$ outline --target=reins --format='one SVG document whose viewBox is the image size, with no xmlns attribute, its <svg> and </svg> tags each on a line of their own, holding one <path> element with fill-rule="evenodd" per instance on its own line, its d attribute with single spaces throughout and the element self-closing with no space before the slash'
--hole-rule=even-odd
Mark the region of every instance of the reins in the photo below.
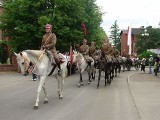
<svg viewBox="0 0 160 120">
<path fill-rule="evenodd" d="M 27 59 L 27 56 L 26 56 L 21 53 L 21 55 L 24 60 L 24 61 L 27 65 L 28 66 L 26 70 L 25 68 L 25 72 L 29 71 L 31 73 L 33 70 L 34 69 L 37 67 L 37 64 L 34 66 L 32 62 Z M 37 60 L 39 62 L 44 55 L 45 51 L 44 53 L 45 50 L 46 49 L 42 50 L 42 51 L 39 56 Z"/>
</svg>

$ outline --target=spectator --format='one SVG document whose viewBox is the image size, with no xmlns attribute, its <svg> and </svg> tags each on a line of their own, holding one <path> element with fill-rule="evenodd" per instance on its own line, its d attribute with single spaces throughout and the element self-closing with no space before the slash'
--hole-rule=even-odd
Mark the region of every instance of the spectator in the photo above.
<svg viewBox="0 0 160 120">
<path fill-rule="evenodd" d="M 144 71 L 145 73 L 145 68 L 146 60 L 145 56 L 142 60 L 141 67 L 141 71 Z"/>
<path fill-rule="evenodd" d="M 159 58 L 157 54 L 154 58 L 154 71 L 156 77 L 159 69 Z"/>
<path fill-rule="evenodd" d="M 152 74 L 152 69 L 153 59 L 152 55 L 150 55 L 149 62 L 149 74 Z"/>
</svg>

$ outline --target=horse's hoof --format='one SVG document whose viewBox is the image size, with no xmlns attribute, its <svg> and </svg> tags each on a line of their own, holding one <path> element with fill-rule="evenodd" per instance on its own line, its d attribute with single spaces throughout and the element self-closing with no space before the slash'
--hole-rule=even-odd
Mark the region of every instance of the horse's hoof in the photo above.
<svg viewBox="0 0 160 120">
<path fill-rule="evenodd" d="M 47 104 L 49 102 L 46 100 L 42 103 Z"/>
<path fill-rule="evenodd" d="M 81 86 L 83 86 L 83 83 L 81 83 Z"/>
<path fill-rule="evenodd" d="M 63 98 L 64 97 L 59 97 L 59 100 L 62 100 Z"/>
<path fill-rule="evenodd" d="M 32 109 L 37 110 L 38 108 L 38 106 L 34 106 L 34 108 Z"/>
<path fill-rule="evenodd" d="M 90 82 L 87 83 L 90 84 Z"/>
<path fill-rule="evenodd" d="M 79 89 L 81 85 L 80 84 L 76 85 L 78 86 Z"/>
</svg>

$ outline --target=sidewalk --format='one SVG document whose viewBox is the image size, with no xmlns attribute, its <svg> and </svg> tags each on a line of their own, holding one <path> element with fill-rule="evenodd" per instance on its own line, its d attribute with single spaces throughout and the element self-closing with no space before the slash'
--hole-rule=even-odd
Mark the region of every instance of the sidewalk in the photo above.
<svg viewBox="0 0 160 120">
<path fill-rule="evenodd" d="M 140 120 L 160 120 L 160 78 L 156 76 L 153 75 L 155 74 L 148 74 L 148 71 L 146 71 L 146 73 L 139 71 L 139 72 L 132 75 L 128 78 L 128 81 L 131 91 L 133 97 L 140 117 Z"/>
</svg>

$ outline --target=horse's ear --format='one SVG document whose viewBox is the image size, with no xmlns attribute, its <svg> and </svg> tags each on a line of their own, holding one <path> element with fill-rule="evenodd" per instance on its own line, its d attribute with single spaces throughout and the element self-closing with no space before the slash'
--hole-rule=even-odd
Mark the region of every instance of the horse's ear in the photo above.
<svg viewBox="0 0 160 120">
<path fill-rule="evenodd" d="M 18 54 L 14 52 L 14 55 L 17 56 L 18 56 Z"/>
<path fill-rule="evenodd" d="M 22 52 L 20 52 L 21 57 L 22 56 Z"/>
</svg>

